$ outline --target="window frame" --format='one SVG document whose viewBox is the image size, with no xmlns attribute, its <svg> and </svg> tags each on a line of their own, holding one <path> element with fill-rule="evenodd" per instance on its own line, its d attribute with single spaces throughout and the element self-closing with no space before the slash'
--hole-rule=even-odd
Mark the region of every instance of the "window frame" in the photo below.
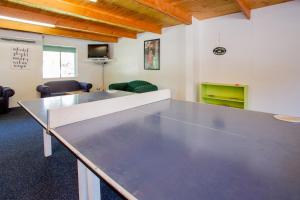
<svg viewBox="0 0 300 200">
<path fill-rule="evenodd" d="M 53 45 L 43 45 L 43 73 L 42 75 L 43 79 L 64 79 L 77 78 L 78 76 L 77 58 L 77 49 L 74 47 L 59 46 Z M 59 52 L 60 74 L 59 77 L 53 77 L 49 78 L 44 76 L 44 52 L 46 51 L 55 52 Z M 62 69 L 61 62 L 62 64 L 61 58 L 62 58 L 61 54 L 64 53 L 74 53 L 74 76 L 68 77 L 62 77 Z"/>
</svg>

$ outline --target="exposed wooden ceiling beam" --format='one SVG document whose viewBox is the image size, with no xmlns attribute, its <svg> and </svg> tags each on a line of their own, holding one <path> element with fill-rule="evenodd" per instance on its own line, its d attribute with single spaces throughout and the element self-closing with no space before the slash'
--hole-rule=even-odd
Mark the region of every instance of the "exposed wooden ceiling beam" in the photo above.
<svg viewBox="0 0 300 200">
<path fill-rule="evenodd" d="M 192 22 L 192 17 L 191 13 L 189 13 L 175 6 L 174 6 L 170 3 L 164 1 L 150 0 L 134 0 L 137 2 L 143 5 L 159 11 L 164 14 L 176 19 L 176 20 L 181 22 L 185 24 L 191 24 Z"/>
<path fill-rule="evenodd" d="M 246 2 L 244 1 L 246 0 L 235 0 L 238 4 L 242 11 L 248 20 L 249 19 L 251 18 L 251 10 L 250 6 L 248 6 Z"/>
<path fill-rule="evenodd" d="M 161 28 L 159 25 L 143 21 L 144 20 L 139 20 L 120 15 L 113 14 L 107 10 L 100 7 L 83 5 L 72 1 L 54 0 L 2 0 L 9 2 L 19 4 L 30 7 L 44 10 L 60 14 L 79 18 L 87 20 L 95 21 L 116 26 L 142 32 L 146 31 L 148 32 L 161 33 Z"/>
<path fill-rule="evenodd" d="M 62 18 L 49 15 L 45 14 L 41 14 L 37 12 L 22 10 L 18 8 L 14 8 L 6 6 L 2 6 L 0 2 L 0 11 L 1 15 L 23 19 L 30 20 L 39 20 L 37 21 L 55 25 L 56 27 L 69 29 L 98 34 L 112 36 L 117 37 L 121 37 L 136 38 L 136 32 L 125 30 L 111 26 L 105 25 L 103 26 L 95 24 L 97 23 L 93 23 L 86 21 L 79 21 L 74 19 Z"/>
<path fill-rule="evenodd" d="M 6 20 L 0 19 L 0 28 L 15 30 L 23 31 L 42 34 L 48 35 L 61 36 L 75 38 L 80 39 L 97 41 L 114 43 L 118 41 L 118 38 L 116 37 L 107 36 L 76 31 L 72 31 L 58 28 L 52 28 L 35 25 L 25 23 Z"/>
</svg>

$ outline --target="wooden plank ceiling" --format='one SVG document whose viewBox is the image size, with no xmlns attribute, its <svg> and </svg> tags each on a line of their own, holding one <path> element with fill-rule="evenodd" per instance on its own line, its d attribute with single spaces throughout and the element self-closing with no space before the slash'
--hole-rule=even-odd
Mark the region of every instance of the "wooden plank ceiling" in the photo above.
<svg viewBox="0 0 300 200">
<path fill-rule="evenodd" d="M 167 2 L 172 4 L 173 6 L 177 6 L 187 11 L 191 12 L 193 16 L 200 20 L 216 17 L 222 16 L 239 12 L 243 11 L 247 18 L 249 18 L 245 12 L 251 12 L 251 9 L 254 9 L 269 6 L 289 1 L 291 0 L 166 0 Z"/>
<path fill-rule="evenodd" d="M 243 12 L 247 19 L 251 19 L 251 9 L 272 5 L 288 1 L 289 0 L 159 0 L 94 0 L 95 2 L 88 0 L 1 0 L 0 2 L 0 28 L 30 32 L 91 40 L 105 42 L 117 42 L 119 37 L 136 38 L 137 33 L 146 32 L 161 33 L 161 28 L 182 24 L 192 24 L 192 15 L 200 20 L 239 12 Z M 13 21 L 8 19 L 1 18 L 3 16 L 46 23 L 55 27 L 49 27 Z"/>
</svg>

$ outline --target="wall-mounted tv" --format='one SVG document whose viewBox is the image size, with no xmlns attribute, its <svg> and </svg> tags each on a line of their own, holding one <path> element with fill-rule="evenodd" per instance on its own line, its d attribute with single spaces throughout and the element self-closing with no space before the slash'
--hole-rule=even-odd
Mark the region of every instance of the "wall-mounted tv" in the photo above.
<svg viewBox="0 0 300 200">
<path fill-rule="evenodd" d="M 88 44 L 88 58 L 109 58 L 109 45 L 107 44 Z"/>
</svg>

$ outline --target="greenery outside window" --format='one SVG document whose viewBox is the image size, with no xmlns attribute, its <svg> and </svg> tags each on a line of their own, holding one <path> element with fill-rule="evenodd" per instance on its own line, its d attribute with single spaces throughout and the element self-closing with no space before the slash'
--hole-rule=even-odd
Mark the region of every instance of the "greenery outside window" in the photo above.
<svg viewBox="0 0 300 200">
<path fill-rule="evenodd" d="M 43 78 L 62 78 L 75 77 L 77 76 L 76 61 L 76 48 L 68 47 L 53 46 L 45 45 L 43 48 Z"/>
</svg>

